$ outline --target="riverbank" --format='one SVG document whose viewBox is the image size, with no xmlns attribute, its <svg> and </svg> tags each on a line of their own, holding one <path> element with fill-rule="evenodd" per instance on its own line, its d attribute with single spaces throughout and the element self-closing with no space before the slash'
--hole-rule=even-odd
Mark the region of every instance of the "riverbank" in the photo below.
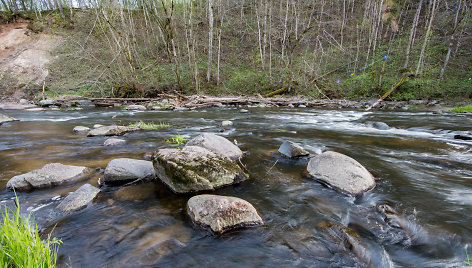
<svg viewBox="0 0 472 268">
<path fill-rule="evenodd" d="M 369 101 L 355 101 L 340 99 L 315 99 L 304 96 L 266 98 L 261 96 L 231 96 L 221 97 L 194 95 L 188 96 L 163 94 L 159 97 L 153 98 L 90 98 L 79 96 L 70 96 L 58 98 L 35 101 L 10 97 L 4 97 L 0 99 L 0 109 L 27 109 L 34 108 L 33 105 L 58 109 L 74 109 L 80 107 L 114 108 L 144 110 L 190 110 L 217 107 L 238 107 L 243 108 L 254 107 L 265 108 L 278 107 L 301 108 L 314 108 L 347 109 L 362 110 L 371 106 L 378 99 L 372 99 Z M 401 110 L 443 112 L 450 111 L 455 107 L 465 106 L 469 102 L 450 102 L 434 100 L 411 100 L 407 101 L 383 101 L 372 109 L 387 110 Z"/>
</svg>

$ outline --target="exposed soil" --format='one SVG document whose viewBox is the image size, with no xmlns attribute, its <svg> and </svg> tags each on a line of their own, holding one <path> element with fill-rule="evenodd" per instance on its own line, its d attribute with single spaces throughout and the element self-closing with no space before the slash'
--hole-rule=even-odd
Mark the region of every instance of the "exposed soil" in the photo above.
<svg viewBox="0 0 472 268">
<path fill-rule="evenodd" d="M 17 22 L 1 25 L 0 40 L 0 96 L 15 99 L 24 97 L 25 93 L 22 89 L 25 85 L 42 85 L 49 73 L 47 66 L 52 58 L 50 51 L 57 46 L 59 39 L 57 36 L 42 33 L 38 34 L 31 33 L 27 28 L 27 22 Z"/>
</svg>

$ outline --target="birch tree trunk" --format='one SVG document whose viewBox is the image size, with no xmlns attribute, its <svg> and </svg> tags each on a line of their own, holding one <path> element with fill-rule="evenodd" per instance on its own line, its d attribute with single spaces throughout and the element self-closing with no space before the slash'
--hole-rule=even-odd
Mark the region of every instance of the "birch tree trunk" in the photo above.
<svg viewBox="0 0 472 268">
<path fill-rule="evenodd" d="M 420 14 L 422 6 L 423 0 L 420 0 L 419 5 L 418 3 L 417 11 L 416 11 L 410 32 L 409 42 L 407 48 L 406 53 L 406 57 L 404 65 L 404 69 L 408 67 L 410 54 L 411 48 L 413 46 L 416 33 L 416 29 L 417 27 Z"/>
<path fill-rule="evenodd" d="M 432 23 L 434 19 L 435 12 L 437 5 L 436 7 L 437 0 L 433 0 L 430 18 L 427 30 L 420 55 L 418 62 L 417 67 L 415 74 L 416 75 L 418 75 L 424 60 L 424 56 L 427 44 L 429 40 L 429 36 L 431 32 Z"/>
<path fill-rule="evenodd" d="M 207 77 L 207 81 L 210 82 L 211 78 L 211 71 L 212 57 L 213 29 L 213 0 L 208 0 L 208 6 L 209 26 L 209 32 L 208 51 L 208 62 Z"/>
<path fill-rule="evenodd" d="M 441 70 L 440 74 L 440 78 L 442 78 L 444 74 L 446 68 L 448 64 L 450 58 L 451 52 L 454 42 L 454 35 L 457 28 L 459 14 L 461 9 L 462 0 L 460 0 L 459 3 L 457 10 L 457 12 L 455 18 L 454 27 L 451 34 L 448 47 L 448 51 L 446 56 L 443 68 Z"/>
</svg>

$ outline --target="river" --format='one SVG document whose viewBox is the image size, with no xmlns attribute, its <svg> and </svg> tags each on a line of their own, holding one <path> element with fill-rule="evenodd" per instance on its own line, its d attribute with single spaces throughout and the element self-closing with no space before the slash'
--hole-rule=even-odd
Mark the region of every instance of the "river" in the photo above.
<svg viewBox="0 0 472 268">
<path fill-rule="evenodd" d="M 250 172 L 250 179 L 240 184 L 216 190 L 215 194 L 240 197 L 252 203 L 265 221 L 265 226 L 236 230 L 217 237 L 193 226 L 185 213 L 185 206 L 189 196 L 176 196 L 158 181 L 129 187 L 104 186 L 93 204 L 77 213 L 57 222 L 51 233 L 63 241 L 59 250 L 58 267 L 138 267 L 131 260 L 156 243 L 175 238 L 186 246 L 163 257 L 153 266 L 161 267 L 322 267 L 359 266 L 351 253 L 326 251 L 326 243 L 317 225 L 325 219 L 350 227 L 357 232 L 370 252 L 373 267 L 459 267 L 467 265 L 466 248 L 472 254 L 472 141 L 455 140 L 454 135 L 472 131 L 472 116 L 403 111 L 365 111 L 252 107 L 249 113 L 240 113 L 238 108 L 220 108 L 190 111 L 124 111 L 116 109 L 95 109 L 76 111 L 49 111 L 43 112 L 9 111 L 5 113 L 22 121 L 0 126 L 0 200 L 3 204 L 15 196 L 4 188 L 11 177 L 56 162 L 104 169 L 111 159 L 123 157 L 143 159 L 144 153 L 171 146 L 165 142 L 177 133 L 188 139 L 204 132 L 213 132 L 236 142 L 247 155 L 243 162 Z M 314 154 L 332 150 L 348 155 L 364 165 L 377 179 L 377 187 L 360 198 L 346 196 L 306 176 L 305 170 L 308 159 L 288 160 L 273 154 L 285 139 L 296 142 Z M 113 124 L 127 125 L 140 120 L 170 123 L 172 128 L 130 133 L 123 138 L 128 142 L 124 146 L 103 147 L 104 137 L 89 137 L 71 132 L 75 125 Z M 18 193 L 22 210 L 36 213 L 39 218 L 51 211 L 65 195 L 81 186 L 84 182 L 54 188 Z M 380 224 L 372 208 L 385 203 L 396 209 L 411 235 L 408 241 L 395 240 L 388 228 L 373 228 Z M 392 128 L 380 130 L 368 126 L 368 122 L 384 122 Z M 218 125 L 222 120 L 232 120 L 235 124 L 220 133 Z M 96 175 L 88 181 L 98 187 Z"/>
</svg>

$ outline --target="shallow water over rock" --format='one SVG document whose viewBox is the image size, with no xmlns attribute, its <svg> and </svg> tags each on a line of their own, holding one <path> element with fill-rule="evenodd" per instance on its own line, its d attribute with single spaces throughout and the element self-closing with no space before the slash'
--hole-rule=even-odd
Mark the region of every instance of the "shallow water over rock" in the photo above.
<svg viewBox="0 0 472 268">
<path fill-rule="evenodd" d="M 144 159 L 144 154 L 173 146 L 165 142 L 178 133 L 184 138 L 192 138 L 202 133 L 214 133 L 236 142 L 246 154 L 242 162 L 248 170 L 250 178 L 240 184 L 219 189 L 212 194 L 238 197 L 248 201 L 257 209 L 266 225 L 259 227 L 235 230 L 217 237 L 193 226 L 185 211 L 186 204 L 191 195 L 176 195 L 159 182 L 122 186 L 103 186 L 94 201 L 85 208 L 52 224 L 50 214 L 66 195 L 87 182 L 98 187 L 98 179 L 104 176 L 99 172 L 88 180 L 46 189 L 18 193 L 23 212 L 32 212 L 43 231 L 61 239 L 58 263 L 59 267 L 122 267 L 144 256 L 158 267 L 189 267 L 193 266 L 218 267 L 291 267 L 364 266 L 356 254 L 336 249 L 320 231 L 319 224 L 328 221 L 344 226 L 355 232 L 369 253 L 370 263 L 376 267 L 437 267 L 466 265 L 465 248 L 472 239 L 472 141 L 454 139 L 454 135 L 467 135 L 472 130 L 472 116 L 408 112 L 372 112 L 340 110 L 246 108 L 249 113 L 240 113 L 240 108 L 220 108 L 194 111 L 127 111 L 117 110 L 47 111 L 43 112 L 9 111 L 10 115 L 21 121 L 0 125 L 0 205 L 9 204 L 14 194 L 6 189 L 6 183 L 11 177 L 40 168 L 49 162 L 104 169 L 111 159 L 122 158 Z M 285 139 L 297 143 L 314 155 L 327 150 L 337 151 L 355 159 L 376 178 L 377 187 L 358 198 L 344 195 L 308 177 L 305 171 L 309 159 L 289 159 L 274 154 Z M 110 125 L 127 125 L 141 120 L 148 122 L 167 122 L 173 127 L 157 130 L 131 132 L 122 137 L 127 143 L 120 146 L 103 147 L 106 137 L 87 137 L 71 132 L 76 125 L 91 127 L 95 124 Z M 397 213 L 398 225 L 391 225 L 375 207 L 388 203 Z M 383 131 L 373 127 L 371 122 L 385 122 L 390 128 Z M 221 133 L 219 123 L 224 120 L 235 122 Z"/>
</svg>

